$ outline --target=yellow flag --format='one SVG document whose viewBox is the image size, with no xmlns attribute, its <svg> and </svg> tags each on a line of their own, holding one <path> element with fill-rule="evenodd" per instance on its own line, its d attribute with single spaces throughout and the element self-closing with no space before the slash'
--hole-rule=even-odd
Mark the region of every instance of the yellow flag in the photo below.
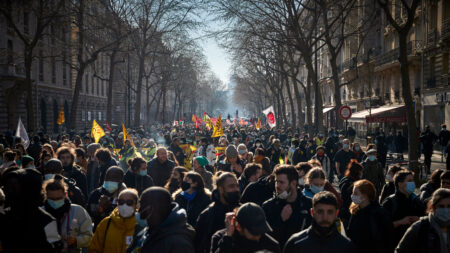
<svg viewBox="0 0 450 253">
<path fill-rule="evenodd" d="M 216 123 L 214 127 L 213 133 L 211 137 L 219 137 L 223 135 L 222 123 L 221 116 L 220 114 L 219 117 L 217 119 Z"/>
<path fill-rule="evenodd" d="M 122 122 L 123 134 L 123 140 L 124 146 L 126 141 L 129 137 L 127 130 Z"/>
<path fill-rule="evenodd" d="M 196 122 L 196 117 L 194 113 L 192 117 L 192 122 L 196 123 L 194 122 Z"/>
<path fill-rule="evenodd" d="M 96 144 L 97 143 L 98 143 L 100 138 L 104 136 L 105 134 L 104 130 L 101 127 L 95 120 L 93 120 L 93 124 L 91 132 L 91 137 L 94 138 Z"/>
<path fill-rule="evenodd" d="M 256 126 L 256 129 L 259 130 L 260 130 L 261 126 L 261 122 L 259 116 L 258 118 Z"/>
<path fill-rule="evenodd" d="M 63 107 L 61 107 L 57 121 L 57 124 L 60 125 L 64 123 L 65 121 L 65 117 Z"/>
</svg>

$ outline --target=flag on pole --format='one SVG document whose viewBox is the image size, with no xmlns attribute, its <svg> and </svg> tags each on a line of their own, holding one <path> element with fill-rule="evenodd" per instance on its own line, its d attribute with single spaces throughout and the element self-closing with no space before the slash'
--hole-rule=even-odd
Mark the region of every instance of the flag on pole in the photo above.
<svg viewBox="0 0 450 253">
<path fill-rule="evenodd" d="M 128 138 L 129 140 L 129 135 L 126 128 L 125 127 L 123 123 L 122 122 L 123 134 L 123 140 L 124 146 L 126 141 Z"/>
<path fill-rule="evenodd" d="M 103 137 L 105 134 L 104 130 L 101 127 L 96 121 L 97 120 L 93 120 L 93 124 L 91 132 L 91 137 L 94 138 L 96 144 L 97 143 L 98 143 L 101 137 Z"/>
<path fill-rule="evenodd" d="M 217 119 L 216 123 L 214 127 L 213 133 L 211 137 L 219 137 L 223 135 L 222 123 L 221 116 L 219 113 L 219 117 Z"/>
<path fill-rule="evenodd" d="M 197 122 L 197 118 L 195 114 L 193 114 L 192 117 L 192 122 Z"/>
<path fill-rule="evenodd" d="M 261 122 L 259 117 L 258 116 L 256 127 L 257 130 L 260 130 L 261 126 Z"/>
<path fill-rule="evenodd" d="M 106 130 L 108 130 L 111 134 L 112 131 L 110 126 L 108 122 L 108 121 L 105 122 L 106 126 Z"/>
<path fill-rule="evenodd" d="M 27 149 L 30 143 L 30 141 L 26 130 L 22 122 L 20 116 L 19 119 L 17 128 L 16 133 L 15 135 L 21 138 L 21 144 L 22 142 L 24 146 L 26 150 Z"/>
<path fill-rule="evenodd" d="M 273 106 L 271 106 L 269 107 L 262 112 L 266 115 L 268 124 L 269 124 L 270 128 L 272 128 L 276 126 L 276 120 L 275 118 Z"/>
<path fill-rule="evenodd" d="M 57 124 L 60 125 L 64 123 L 65 123 L 65 117 L 63 107 L 61 107 L 60 110 L 59 115 L 57 120 Z"/>
<path fill-rule="evenodd" d="M 207 129 L 208 127 L 208 130 L 212 128 L 213 128 L 213 124 L 210 117 L 205 113 L 207 112 L 204 112 L 204 117 L 205 115 L 204 120 L 206 124 Z"/>
</svg>

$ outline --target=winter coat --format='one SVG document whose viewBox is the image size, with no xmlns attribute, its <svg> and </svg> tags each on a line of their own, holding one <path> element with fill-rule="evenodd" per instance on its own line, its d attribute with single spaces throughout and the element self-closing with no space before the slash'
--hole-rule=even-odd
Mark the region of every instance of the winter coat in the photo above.
<svg viewBox="0 0 450 253">
<path fill-rule="evenodd" d="M 179 146 L 172 143 L 168 149 L 168 150 L 173 152 L 180 166 L 184 166 L 184 160 L 186 156 L 185 155 L 182 148 Z"/>
<path fill-rule="evenodd" d="M 329 157 L 325 154 L 323 156 L 319 156 L 316 154 L 311 158 L 317 160 L 321 163 L 322 167 L 322 168 L 325 172 L 326 176 L 326 178 L 329 178 L 331 171 L 331 161 Z"/>
<path fill-rule="evenodd" d="M 193 242 L 195 234 L 195 230 L 187 223 L 185 210 L 181 208 L 175 203 L 173 203 L 171 212 L 161 225 L 154 231 L 149 231 L 148 228 L 142 231 L 143 234 L 140 240 L 142 242 L 141 253 L 151 253 L 155 252 L 176 253 L 180 252 L 187 253 L 194 253 L 194 246 Z"/>
<path fill-rule="evenodd" d="M 166 160 L 164 163 L 160 163 L 160 162 L 157 158 L 153 158 L 155 159 L 150 160 L 147 165 L 148 174 L 152 178 L 155 185 L 156 186 L 164 187 L 167 181 L 170 177 L 172 173 L 173 168 L 175 167 L 175 163 L 174 162 L 170 160 Z"/>
<path fill-rule="evenodd" d="M 124 182 L 127 187 L 129 188 L 133 188 L 137 190 L 139 195 L 146 189 L 154 185 L 153 179 L 148 175 L 142 176 L 135 173 L 131 170 L 128 170 L 125 174 L 124 178 Z"/>
<path fill-rule="evenodd" d="M 450 139 L 450 131 L 446 130 L 441 130 L 438 137 L 439 138 L 439 142 L 441 146 L 446 147 Z"/>
<path fill-rule="evenodd" d="M 196 253 L 203 253 L 210 252 L 210 248 L 211 238 L 214 233 L 219 230 L 225 228 L 225 214 L 233 211 L 233 207 L 223 204 L 220 200 L 219 193 L 216 189 L 212 194 L 212 203 L 204 210 L 200 214 L 197 221 L 195 228 L 196 233 L 195 240 Z"/>
<path fill-rule="evenodd" d="M 64 181 L 68 186 L 68 196 L 71 202 L 74 204 L 81 205 L 79 206 L 85 207 L 86 205 L 86 203 L 87 197 L 85 197 L 81 190 L 77 186 L 75 181 L 71 179 L 64 177 Z"/>
<path fill-rule="evenodd" d="M 274 183 L 268 178 L 271 176 L 267 176 L 259 179 L 258 181 L 251 183 L 246 187 L 241 195 L 241 202 L 242 204 L 246 203 L 251 202 L 255 203 L 261 206 L 267 200 L 273 197 L 275 188 Z"/>
<path fill-rule="evenodd" d="M 77 247 L 63 252 L 81 252 L 81 248 L 88 247 L 91 240 L 93 236 L 93 229 L 92 222 L 91 218 L 87 212 L 84 208 L 80 206 L 75 204 L 71 204 L 70 201 L 66 200 L 67 209 L 62 217 L 59 222 L 57 222 L 60 228 L 60 234 L 65 236 L 69 234 L 76 237 L 77 241 Z M 59 210 L 55 210 L 47 204 L 42 207 L 56 218 L 56 215 L 53 215 L 54 212 Z"/>
<path fill-rule="evenodd" d="M 379 160 L 371 161 L 367 158 L 362 164 L 363 168 L 363 174 L 362 179 L 366 179 L 373 183 L 377 191 L 377 194 L 380 194 L 383 185 L 384 185 L 385 180 L 384 171 L 381 163 L 377 161 Z"/>
<path fill-rule="evenodd" d="M 440 189 L 440 184 L 434 184 L 430 182 L 423 184 L 420 188 L 421 193 L 420 193 L 419 197 L 422 202 L 426 205 L 428 201 L 431 197 L 435 190 L 436 191 L 439 187 Z"/>
<path fill-rule="evenodd" d="M 114 209 L 117 205 L 117 200 L 119 193 L 127 187 L 123 184 L 121 184 L 118 190 L 112 194 L 107 191 L 102 187 L 100 187 L 93 191 L 88 201 L 87 210 L 91 217 L 94 224 L 94 231 L 96 227 L 105 217 L 109 216 Z M 99 201 L 102 195 L 104 195 L 108 197 L 112 204 L 110 207 L 104 210 L 101 210 L 99 206 Z"/>
<path fill-rule="evenodd" d="M 208 207 L 211 202 L 211 197 L 203 190 L 201 191 L 197 191 L 195 196 L 193 200 L 189 201 L 183 196 L 181 191 L 175 195 L 174 202 L 178 203 L 179 207 L 185 209 L 187 213 L 187 221 L 191 226 L 195 227 L 197 222 L 197 218 L 199 217 L 200 213 Z"/>
<path fill-rule="evenodd" d="M 314 226 L 310 226 L 310 227 L 300 232 L 293 235 L 287 242 L 284 248 L 284 253 L 310 252 L 319 253 L 352 253 L 356 252 L 355 246 L 350 240 L 339 233 L 337 229 L 334 229 L 332 233 L 328 236 L 321 236 L 314 230 Z"/>
<path fill-rule="evenodd" d="M 223 171 L 236 173 L 235 174 L 238 179 L 241 175 L 242 174 L 238 172 L 233 170 L 231 164 L 227 161 L 226 157 L 220 157 L 224 159 L 220 159 L 219 157 L 219 161 L 216 164 L 217 171 Z M 237 162 L 241 167 L 243 172 L 246 165 L 246 164 L 245 160 L 241 159 L 238 158 Z"/>
<path fill-rule="evenodd" d="M 438 138 L 437 137 L 433 132 L 429 131 L 426 131 L 421 134 L 420 139 L 423 145 L 423 153 L 426 154 L 432 154 L 433 150 L 434 141 Z"/>
<path fill-rule="evenodd" d="M 128 218 L 122 218 L 119 214 L 117 207 L 110 215 L 102 220 L 98 226 L 95 232 L 91 242 L 89 246 L 89 253 L 103 253 L 101 252 L 110 253 L 121 253 L 125 252 L 126 248 L 131 244 L 135 226 L 136 224 L 136 218 L 134 215 Z"/>
<path fill-rule="evenodd" d="M 99 176 L 99 180 L 97 184 L 98 186 L 102 186 L 104 182 L 104 177 L 105 179 L 106 172 L 109 168 L 113 166 L 117 166 L 118 164 L 116 160 L 112 158 L 110 159 L 112 160 L 108 161 L 105 165 L 99 167 L 98 170 Z"/>
<path fill-rule="evenodd" d="M 289 203 L 285 200 L 280 199 L 276 196 L 271 198 L 262 205 L 266 216 L 267 221 L 270 225 L 273 230 L 270 234 L 282 245 L 289 239 L 289 237 L 295 233 L 307 228 L 311 223 L 311 219 L 310 210 L 312 207 L 312 199 L 305 197 L 299 189 L 297 192 L 297 199 L 293 203 Z M 283 208 L 289 204 L 290 204 L 293 211 L 290 217 L 286 221 L 282 221 L 281 214 Z"/>
<path fill-rule="evenodd" d="M 395 251 L 397 253 L 426 253 L 430 252 L 437 253 L 446 253 L 450 252 L 450 227 L 447 227 L 447 232 L 445 235 L 440 228 L 432 214 L 428 214 L 430 215 L 423 217 L 418 221 L 411 225 L 408 229 L 398 245 Z M 446 244 L 442 237 L 447 236 Z"/>
<path fill-rule="evenodd" d="M 380 204 L 383 203 L 386 198 L 393 194 L 395 194 L 396 189 L 395 188 L 394 182 L 387 182 L 383 187 L 380 196 L 379 202 Z"/>
<path fill-rule="evenodd" d="M 351 197 L 351 195 L 353 191 L 353 185 L 355 181 L 354 179 L 344 176 L 341 180 L 339 184 L 339 188 L 342 196 L 343 204 L 341 208 L 340 209 L 339 216 L 343 221 L 346 226 L 348 219 L 349 221 L 350 215 L 349 208 L 352 202 Z"/>
<path fill-rule="evenodd" d="M 298 147 L 294 152 L 292 158 L 292 162 L 294 166 L 300 162 L 304 162 L 308 161 L 307 155 L 306 153 L 306 149 L 303 147 Z"/>
<path fill-rule="evenodd" d="M 281 252 L 280 247 L 277 241 L 268 234 L 263 234 L 259 241 L 251 241 L 242 236 L 235 230 L 232 236 L 226 236 L 226 229 L 223 229 L 216 232 L 213 236 L 211 240 L 211 253 L 243 253 L 260 251 L 265 250 L 276 253 Z"/>
<path fill-rule="evenodd" d="M 358 210 L 355 214 L 351 215 L 346 230 L 346 234 L 356 246 L 357 252 L 364 253 L 384 253 L 390 251 L 390 241 L 393 227 L 386 210 L 381 207 L 377 202 L 374 202 L 362 209 Z"/>
<path fill-rule="evenodd" d="M 382 204 L 383 208 L 385 208 L 389 215 L 392 222 L 397 221 L 407 216 L 416 216 L 420 217 L 425 215 L 425 207 L 418 197 L 414 194 L 412 194 L 408 197 L 404 194 L 397 190 L 396 193 L 386 198 Z M 399 242 L 405 233 L 409 226 L 407 225 L 402 225 L 393 229 L 392 243 L 391 247 L 392 251 Z"/>
<path fill-rule="evenodd" d="M 82 170 L 78 165 L 74 165 L 72 166 L 64 167 L 63 176 L 72 179 L 76 182 L 77 187 L 79 187 L 82 192 L 87 199 L 88 194 L 87 187 L 87 179 L 85 174 Z"/>
<path fill-rule="evenodd" d="M 89 194 L 95 189 L 99 187 L 100 179 L 99 181 L 100 175 L 100 169 L 98 161 L 94 161 L 92 160 L 88 162 L 86 177 L 87 177 L 88 191 Z"/>
</svg>

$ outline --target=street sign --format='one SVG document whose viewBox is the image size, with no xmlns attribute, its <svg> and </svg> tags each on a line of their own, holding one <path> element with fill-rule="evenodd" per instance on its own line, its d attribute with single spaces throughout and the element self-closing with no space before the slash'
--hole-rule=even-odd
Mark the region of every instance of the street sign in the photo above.
<svg viewBox="0 0 450 253">
<path fill-rule="evenodd" d="M 341 106 L 339 110 L 339 114 L 340 118 L 344 119 L 342 120 L 347 120 L 351 117 L 352 113 L 351 108 L 348 106 Z"/>
</svg>

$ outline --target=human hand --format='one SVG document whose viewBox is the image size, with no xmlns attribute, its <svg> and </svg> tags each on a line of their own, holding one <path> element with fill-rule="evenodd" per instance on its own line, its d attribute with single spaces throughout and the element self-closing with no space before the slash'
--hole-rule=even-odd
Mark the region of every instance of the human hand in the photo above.
<svg viewBox="0 0 450 253">
<path fill-rule="evenodd" d="M 230 213 L 226 213 L 225 221 L 226 233 L 227 236 L 232 236 L 234 232 L 235 228 L 233 221 L 234 217 L 235 219 L 235 214 L 232 212 L 228 212 Z"/>
</svg>

